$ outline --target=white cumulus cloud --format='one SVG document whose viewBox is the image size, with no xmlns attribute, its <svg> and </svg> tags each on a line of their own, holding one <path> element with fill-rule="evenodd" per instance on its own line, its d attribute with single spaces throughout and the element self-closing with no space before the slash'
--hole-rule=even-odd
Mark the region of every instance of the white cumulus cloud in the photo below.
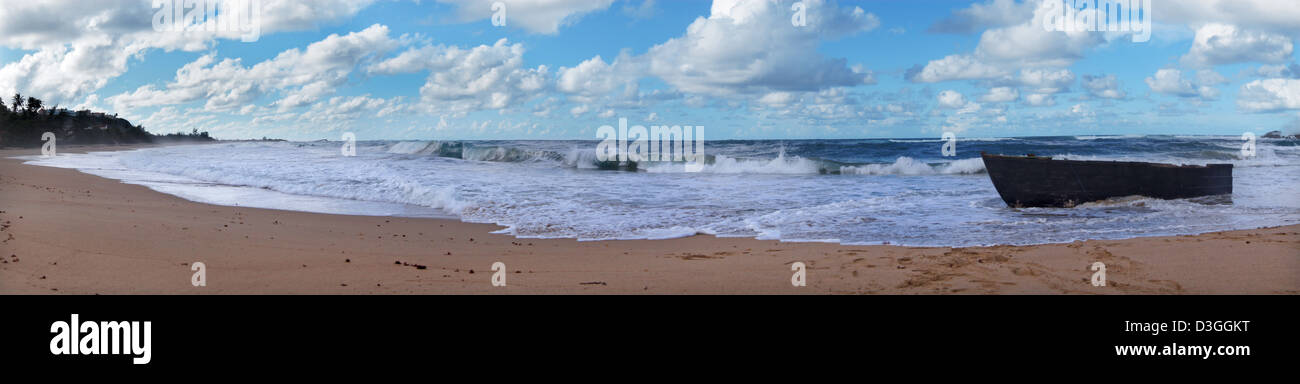
<svg viewBox="0 0 1300 384">
<path fill-rule="evenodd" d="M 153 18 L 156 12 L 150 0 L 103 1 L 99 0 L 48 0 L 44 1 L 7 1 L 0 8 L 0 46 L 36 51 L 0 68 L 0 95 L 20 91 L 53 103 L 70 104 L 80 102 L 128 70 L 129 59 L 142 57 L 147 52 L 153 49 L 195 51 L 210 49 L 215 41 L 223 39 L 240 39 L 243 32 L 237 30 L 172 32 L 153 30 Z M 308 3 L 292 0 L 263 0 L 260 15 L 261 35 L 284 31 L 306 29 L 349 17 L 371 4 L 375 0 L 321 0 Z"/>
<path fill-rule="evenodd" d="M 1215 72 L 1207 70 L 1198 71 L 1196 81 L 1192 81 L 1185 78 L 1182 71 L 1177 69 L 1166 68 L 1158 70 L 1152 77 L 1146 77 L 1145 82 L 1153 92 L 1180 97 L 1199 97 L 1203 99 L 1215 99 L 1220 92 L 1214 87 L 1227 81 L 1225 78 Z"/>
<path fill-rule="evenodd" d="M 1122 99 L 1126 97 L 1126 93 L 1119 89 L 1120 85 L 1116 76 L 1112 74 L 1100 76 L 1084 75 L 1081 83 L 1083 88 L 1087 90 L 1091 96 L 1099 98 L 1114 99 Z"/>
<path fill-rule="evenodd" d="M 937 96 L 937 102 L 940 107 L 954 109 L 966 106 L 967 102 L 966 98 L 961 93 L 950 90 L 942 90 Z"/>
<path fill-rule="evenodd" d="M 282 52 L 273 58 L 248 67 L 237 59 L 226 59 L 218 62 L 213 54 L 205 55 L 178 70 L 173 81 L 160 88 L 150 85 L 139 87 L 134 91 L 112 96 L 107 99 L 115 108 L 125 110 L 150 106 L 179 104 L 206 99 L 205 108 L 209 110 L 226 110 L 243 107 L 260 96 L 273 92 L 282 92 L 285 96 L 275 103 L 282 109 L 290 109 L 311 104 L 347 82 L 348 76 L 358 66 L 365 61 L 397 47 L 398 42 L 388 36 L 390 30 L 385 26 L 376 24 L 364 30 L 343 35 L 331 35 L 302 49 L 293 48 Z"/>
<path fill-rule="evenodd" d="M 1287 36 L 1265 32 L 1245 30 L 1232 25 L 1217 23 L 1210 23 L 1197 28 L 1191 49 L 1182 59 L 1185 64 L 1195 67 L 1208 67 L 1218 65 L 1246 62 L 1279 63 L 1291 58 L 1293 51 L 1293 41 Z"/>
<path fill-rule="evenodd" d="M 392 58 L 380 62 L 368 68 L 369 72 L 379 74 L 392 74 L 431 71 L 420 92 L 425 105 L 430 111 L 460 115 L 474 111 L 490 109 L 498 110 L 517 105 L 538 96 L 552 85 L 549 69 L 545 65 L 532 68 L 523 67 L 524 46 L 518 43 L 512 44 L 505 39 L 501 39 L 492 45 L 482 45 L 467 49 L 451 46 L 423 46 L 407 50 Z"/>
<path fill-rule="evenodd" d="M 1238 95 L 1237 106 L 1243 110 L 1253 112 L 1266 112 L 1284 110 L 1300 110 L 1300 79 L 1263 79 L 1252 81 L 1242 86 Z"/>
<path fill-rule="evenodd" d="M 997 103 L 1014 101 L 1019 98 L 1019 93 L 1017 89 L 1010 87 L 995 87 L 990 89 L 987 94 L 980 96 L 979 100 L 982 102 L 991 103 Z"/>
<path fill-rule="evenodd" d="M 715 95 L 729 95 L 741 93 L 764 93 L 772 91 L 815 91 L 833 87 L 869 84 L 873 79 L 870 72 L 849 66 L 845 60 L 825 58 L 817 51 L 821 40 L 842 37 L 876 28 L 880 23 L 876 16 L 857 7 L 841 9 L 835 1 L 815 0 L 805 1 L 807 15 L 806 26 L 792 26 L 789 5 L 770 0 L 741 0 L 737 1 L 715 1 L 710 18 L 696 18 L 683 35 L 652 47 L 644 56 L 650 73 L 685 92 Z"/>
</svg>

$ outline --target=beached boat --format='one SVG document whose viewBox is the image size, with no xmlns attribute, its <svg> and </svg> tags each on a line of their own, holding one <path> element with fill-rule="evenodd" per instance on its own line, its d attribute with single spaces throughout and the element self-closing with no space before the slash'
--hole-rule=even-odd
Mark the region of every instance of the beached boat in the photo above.
<svg viewBox="0 0 1300 384">
<path fill-rule="evenodd" d="M 1002 199 L 1011 207 L 1072 207 L 1078 204 L 1126 196 L 1141 196 L 1163 199 L 1176 199 L 1209 196 L 1231 196 L 1233 184 L 1231 164 L 1211 164 L 1204 166 L 1112 161 L 1055 160 L 1049 157 L 995 155 L 982 153 L 985 168 Z"/>
</svg>

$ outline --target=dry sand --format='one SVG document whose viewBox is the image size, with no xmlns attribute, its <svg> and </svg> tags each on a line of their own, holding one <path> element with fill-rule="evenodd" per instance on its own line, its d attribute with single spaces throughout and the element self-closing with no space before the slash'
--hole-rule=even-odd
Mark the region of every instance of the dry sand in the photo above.
<svg viewBox="0 0 1300 384">
<path fill-rule="evenodd" d="M 1300 226 L 1223 232 L 1197 235 L 1043 245 L 954 248 L 923 248 L 888 246 L 847 246 L 699 236 L 673 240 L 580 242 L 573 240 L 537 240 L 490 234 L 497 226 L 446 220 L 333 215 L 207 205 L 71 170 L 26 165 L 8 157 L 40 153 L 38 149 L 0 150 L 0 294 L 443 294 L 482 293 L 823 294 L 827 293 L 914 294 L 1300 294 Z M 1108 286 L 1091 286 L 1089 265 L 1098 260 L 1106 264 Z M 808 266 L 806 287 L 791 286 L 791 263 L 802 262 Z M 207 287 L 193 287 L 191 265 L 194 261 L 206 264 Z M 491 266 L 498 261 L 506 264 L 506 287 L 493 287 Z M 123 147 L 60 147 L 60 151 L 117 150 Z"/>
</svg>

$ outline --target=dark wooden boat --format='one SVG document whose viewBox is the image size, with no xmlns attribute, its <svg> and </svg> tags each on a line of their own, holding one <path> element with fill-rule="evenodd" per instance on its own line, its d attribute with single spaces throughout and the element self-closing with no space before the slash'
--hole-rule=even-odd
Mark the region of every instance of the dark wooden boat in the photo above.
<svg viewBox="0 0 1300 384">
<path fill-rule="evenodd" d="M 1088 202 L 1135 195 L 1163 199 L 1176 199 L 1209 196 L 1224 196 L 1230 198 L 1232 191 L 1232 164 L 1211 164 L 1203 166 L 1135 162 L 1101 161 L 1054 160 L 1049 157 L 995 155 L 982 153 L 984 164 L 992 182 L 1004 201 L 1011 207 L 1069 207 Z"/>
</svg>

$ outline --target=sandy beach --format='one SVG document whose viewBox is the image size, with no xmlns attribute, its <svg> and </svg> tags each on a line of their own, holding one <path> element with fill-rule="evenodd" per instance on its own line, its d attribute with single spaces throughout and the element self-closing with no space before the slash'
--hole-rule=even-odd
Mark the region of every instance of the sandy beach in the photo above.
<svg viewBox="0 0 1300 384">
<path fill-rule="evenodd" d="M 490 233 L 501 227 L 450 220 L 332 215 L 202 204 L 73 170 L 26 165 L 9 157 L 38 154 L 38 149 L 0 149 L 0 294 L 605 294 L 1300 294 L 1300 226 L 1209 233 L 1198 235 L 1040 245 L 951 248 L 880 246 L 849 246 L 696 236 L 682 239 L 584 242 L 564 239 L 522 239 Z M 1106 264 L 1107 287 L 1093 287 L 1089 266 L 1097 260 Z M 807 264 L 807 287 L 791 286 L 791 265 L 797 261 Z M 207 286 L 191 285 L 191 262 L 207 266 Z M 491 285 L 494 262 L 506 264 L 506 286 Z M 97 150 L 119 150 L 125 147 L 60 147 L 60 153 Z"/>
</svg>

